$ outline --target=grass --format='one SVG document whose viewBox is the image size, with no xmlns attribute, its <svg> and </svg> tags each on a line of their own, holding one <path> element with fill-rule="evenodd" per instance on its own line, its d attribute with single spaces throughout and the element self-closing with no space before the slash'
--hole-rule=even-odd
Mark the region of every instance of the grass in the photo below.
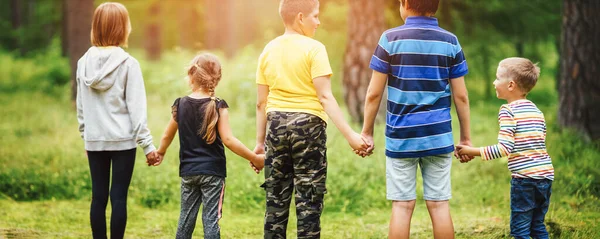
<svg viewBox="0 0 600 239">
<path fill-rule="evenodd" d="M 74 108 L 69 99 L 68 86 L 55 86 L 47 90 L 28 86 L 40 79 L 24 73 L 28 80 L 21 82 L 13 80 L 1 82 L 0 147 L 0 237 L 71 238 L 89 237 L 90 231 L 88 215 L 91 185 L 88 166 L 78 132 Z M 600 238 L 600 227 L 595 223 L 600 217 L 600 151 L 596 145 L 584 142 L 573 132 L 560 129 L 556 124 L 557 99 L 553 81 L 546 77 L 531 95 L 533 99 L 545 99 L 540 106 L 545 113 L 548 124 L 547 146 L 556 170 L 551 206 L 547 216 L 548 226 L 552 238 Z M 376 154 L 366 159 L 355 156 L 334 126 L 328 127 L 328 193 L 325 198 L 322 238 L 386 238 L 391 205 L 385 198 L 385 158 L 383 154 L 382 125 L 377 125 Z M 453 198 L 450 202 L 457 238 L 508 238 L 510 175 L 506 167 L 506 159 L 487 162 L 473 161 L 467 164 L 453 163 L 452 178 Z M 144 163 L 145 159 L 139 151 L 129 195 L 129 216 L 126 237 L 131 238 L 172 238 L 175 233 L 179 211 L 178 142 L 174 141 L 163 164 L 158 167 L 147 167 Z M 259 187 L 264 175 L 255 175 L 244 160 L 227 151 L 228 178 L 223 218 L 221 222 L 223 238 L 261 238 L 264 207 L 264 191 Z M 224 62 L 224 78 L 217 89 L 217 95 L 227 100 L 231 107 L 231 124 L 235 135 L 250 148 L 254 147 L 254 74 L 256 58 L 259 52 L 252 48 L 246 48 L 235 58 Z M 175 51 L 165 54 L 161 62 L 148 62 L 141 59 L 148 95 L 149 126 L 155 139 L 156 145 L 169 118 L 170 106 L 175 98 L 189 93 L 182 70 L 193 54 Z M 474 146 L 488 145 L 496 142 L 498 109 L 502 102 L 497 100 L 484 100 L 476 93 L 471 97 L 472 137 Z M 419 197 L 412 222 L 411 233 L 413 238 L 432 238 L 431 225 L 423 200 Z M 0 53 L 0 75 L 20 76 L 19 65 L 35 65 L 25 59 L 15 60 Z M 340 96 L 341 81 L 338 75 L 332 80 L 336 95 Z M 291 216 L 288 236 L 295 237 L 295 217 Z M 37 69 L 35 76 L 44 76 L 44 70 L 57 71 L 54 67 Z M 470 90 L 477 92 L 482 86 L 470 84 Z M 195 236 L 203 235 L 199 221 Z M 417 190 L 422 195 L 422 184 L 419 178 Z M 330 59 L 343 59 L 335 52 Z M 139 51 L 131 50 L 134 56 L 142 55 Z M 453 128 L 458 129 L 457 120 Z M 353 125 L 357 131 L 361 126 Z"/>
</svg>

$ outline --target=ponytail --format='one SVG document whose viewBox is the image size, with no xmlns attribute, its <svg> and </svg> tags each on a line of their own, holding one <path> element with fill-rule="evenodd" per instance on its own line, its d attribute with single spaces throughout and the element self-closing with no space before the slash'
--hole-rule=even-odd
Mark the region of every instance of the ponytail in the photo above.
<svg viewBox="0 0 600 239">
<path fill-rule="evenodd" d="M 217 110 L 217 99 L 214 95 L 215 89 L 221 79 L 221 66 L 217 57 L 209 53 L 204 53 L 195 57 L 192 61 L 188 69 L 188 76 L 193 89 L 201 88 L 209 93 L 210 97 L 210 102 L 207 103 L 204 109 L 204 116 L 198 133 L 208 144 L 212 144 L 216 140 L 217 132 L 217 125 L 219 116 Z"/>
<path fill-rule="evenodd" d="M 202 135 L 202 138 L 209 144 L 213 144 L 216 139 L 217 131 L 218 115 L 216 102 L 216 98 L 213 96 L 210 101 L 206 106 L 204 113 L 204 118 L 200 128 L 199 135 Z"/>
</svg>

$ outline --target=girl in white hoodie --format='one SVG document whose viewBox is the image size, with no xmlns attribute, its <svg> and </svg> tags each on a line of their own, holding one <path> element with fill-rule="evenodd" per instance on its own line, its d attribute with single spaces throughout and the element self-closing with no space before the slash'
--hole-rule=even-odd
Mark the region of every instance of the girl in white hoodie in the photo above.
<svg viewBox="0 0 600 239">
<path fill-rule="evenodd" d="M 93 15 L 91 38 L 92 47 L 78 61 L 76 78 L 77 86 L 77 115 L 81 136 L 84 140 L 88 158 L 92 182 L 92 199 L 90 216 L 93 238 L 106 238 L 106 220 L 105 212 L 109 196 L 112 208 L 111 221 L 111 238 L 123 238 L 127 219 L 127 194 L 133 171 L 137 145 L 141 146 L 148 160 L 154 160 L 156 154 L 150 131 L 147 127 L 146 98 L 143 78 L 138 61 L 123 50 L 120 46 L 126 46 L 131 27 L 127 10 L 122 4 L 107 2 L 97 7 Z M 110 185 L 111 166 L 112 164 L 112 185 Z"/>
</svg>

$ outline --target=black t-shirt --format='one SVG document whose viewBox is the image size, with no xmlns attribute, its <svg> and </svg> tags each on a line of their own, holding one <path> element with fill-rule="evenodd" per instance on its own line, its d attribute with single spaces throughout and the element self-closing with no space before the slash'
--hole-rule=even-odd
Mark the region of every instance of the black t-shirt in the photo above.
<svg viewBox="0 0 600 239">
<path fill-rule="evenodd" d="M 172 113 L 174 118 L 178 123 L 178 127 L 180 143 L 180 176 L 211 175 L 226 177 L 226 161 L 223 143 L 217 130 L 216 140 L 212 144 L 208 144 L 199 133 L 204 118 L 205 110 L 211 100 L 210 98 L 197 99 L 187 96 L 176 99 L 172 107 Z M 216 101 L 217 113 L 219 108 L 229 108 L 226 102 L 217 98 Z"/>
</svg>

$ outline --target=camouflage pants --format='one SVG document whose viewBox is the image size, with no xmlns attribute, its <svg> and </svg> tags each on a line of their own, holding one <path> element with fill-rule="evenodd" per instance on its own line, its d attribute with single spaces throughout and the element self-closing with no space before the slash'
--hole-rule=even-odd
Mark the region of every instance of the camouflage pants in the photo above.
<svg viewBox="0 0 600 239">
<path fill-rule="evenodd" d="M 284 112 L 269 112 L 267 116 L 267 132 L 265 145 L 266 149 L 265 174 L 265 182 L 263 186 L 266 191 L 266 208 L 264 230 L 264 238 L 286 238 L 286 232 L 289 215 L 289 208 L 292 194 L 295 187 L 295 202 L 296 206 L 298 238 L 320 238 L 320 218 L 323 207 L 323 200 L 326 189 L 325 185 L 327 165 L 326 158 L 326 123 L 318 117 L 311 114 Z"/>
</svg>

